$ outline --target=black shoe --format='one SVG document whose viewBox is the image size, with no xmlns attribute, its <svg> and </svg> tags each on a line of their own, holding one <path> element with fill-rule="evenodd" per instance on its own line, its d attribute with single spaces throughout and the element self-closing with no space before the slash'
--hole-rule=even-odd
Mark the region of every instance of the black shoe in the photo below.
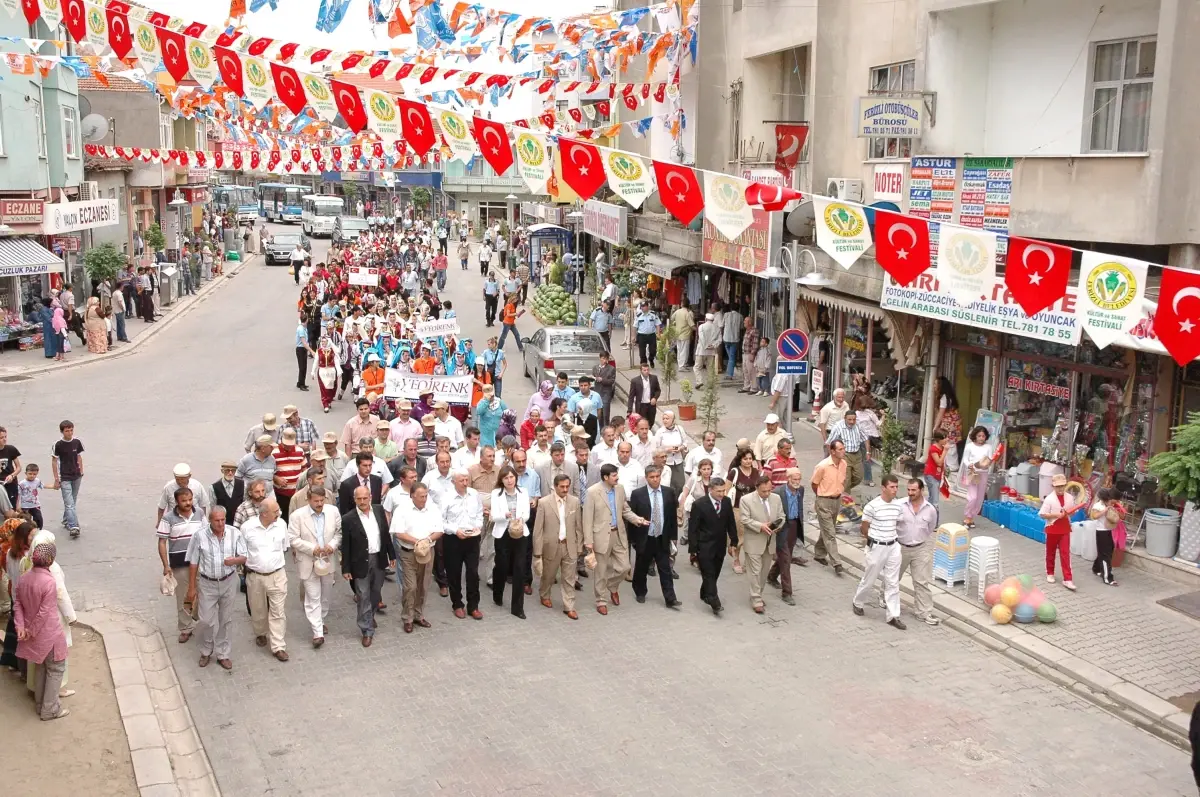
<svg viewBox="0 0 1200 797">
<path fill-rule="evenodd" d="M 514 613 L 513 616 L 519 619 L 523 620 L 527 619 L 523 611 L 518 613 Z"/>
<path fill-rule="evenodd" d="M 814 556 L 812 560 L 823 566 L 828 566 L 828 562 L 825 558 L 819 557 Z"/>
<path fill-rule="evenodd" d="M 680 577 L 677 571 L 676 571 L 674 567 L 672 567 L 671 571 L 671 575 L 673 579 L 679 579 Z"/>
<path fill-rule="evenodd" d="M 888 624 L 900 630 L 906 630 L 906 626 L 903 622 L 899 617 L 895 617 L 888 621 Z"/>
<path fill-rule="evenodd" d="M 723 608 L 723 607 L 719 600 L 715 600 L 710 604 L 714 615 L 719 615 Z"/>
<path fill-rule="evenodd" d="M 503 607 L 503 598 L 499 599 L 493 598 L 493 603 L 497 606 Z"/>
<path fill-rule="evenodd" d="M 857 616 L 864 616 L 864 609 L 856 605 L 852 604 L 852 609 L 853 613 Z"/>
<path fill-rule="evenodd" d="M 679 610 L 682 604 L 682 602 L 676 599 L 674 599 L 666 602 L 666 608 L 674 610 Z"/>
<path fill-rule="evenodd" d="M 308 392 L 309 390 L 310 389 L 306 386 L 303 385 L 298 387 L 301 391 Z"/>
<path fill-rule="evenodd" d="M 844 575 L 844 567 L 840 565 L 834 565 L 834 571 L 836 576 L 841 577 Z"/>
<path fill-rule="evenodd" d="M 577 573 L 578 577 L 583 578 L 588 578 L 588 572 L 584 569 L 577 569 Z"/>
<path fill-rule="evenodd" d="M 576 591 L 581 591 L 583 588 L 581 584 L 577 582 L 573 585 Z"/>
<path fill-rule="evenodd" d="M 643 604 L 646 602 L 646 597 L 643 595 L 639 595 L 635 596 L 635 598 L 638 603 Z"/>
</svg>

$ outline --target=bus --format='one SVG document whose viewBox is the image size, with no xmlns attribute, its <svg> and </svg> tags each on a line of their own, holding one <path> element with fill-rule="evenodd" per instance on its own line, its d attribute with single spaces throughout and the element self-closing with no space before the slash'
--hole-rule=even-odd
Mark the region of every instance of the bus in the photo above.
<svg viewBox="0 0 1200 797">
<path fill-rule="evenodd" d="M 238 224 L 253 222 L 259 215 L 259 207 L 255 189 L 249 186 L 227 185 L 213 186 L 213 206 L 216 212 L 223 215 L 228 212 L 234 215 Z"/>
<path fill-rule="evenodd" d="M 299 185 L 276 183 L 263 183 L 258 186 L 261 203 L 260 214 L 270 221 L 277 221 L 287 223 L 293 223 L 301 221 L 302 212 L 301 199 L 305 192 L 304 187 Z"/>
<path fill-rule="evenodd" d="M 320 235 L 331 236 L 335 218 L 344 212 L 344 203 L 341 197 L 329 195 L 319 195 L 309 194 L 302 197 L 302 228 L 304 233 L 310 236 Z"/>
</svg>

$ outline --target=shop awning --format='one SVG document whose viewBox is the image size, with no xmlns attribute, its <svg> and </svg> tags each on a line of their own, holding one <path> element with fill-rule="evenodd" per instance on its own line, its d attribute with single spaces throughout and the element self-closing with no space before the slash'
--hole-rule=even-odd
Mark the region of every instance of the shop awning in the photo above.
<svg viewBox="0 0 1200 797">
<path fill-rule="evenodd" d="M 693 262 L 664 253 L 659 250 L 652 250 L 647 253 L 645 264 L 641 267 L 647 272 L 666 279 L 671 278 L 674 271 L 688 265 L 692 265 Z"/>
<path fill-rule="evenodd" d="M 62 259 L 31 238 L 15 237 L 11 238 L 0 238 L 0 277 L 32 275 L 64 271 L 64 264 Z"/>
<path fill-rule="evenodd" d="M 847 312 L 882 321 L 885 317 L 885 311 L 877 305 L 873 305 L 853 299 L 844 295 L 831 292 L 814 290 L 807 288 L 802 287 L 798 289 L 801 297 L 810 301 Z"/>
<path fill-rule="evenodd" d="M 880 322 L 888 334 L 889 347 L 892 358 L 898 369 L 919 365 L 921 342 L 919 338 L 920 328 L 915 317 L 893 313 L 880 307 L 835 292 L 813 290 L 808 288 L 798 287 L 799 297 L 815 303 L 854 314 Z"/>
</svg>

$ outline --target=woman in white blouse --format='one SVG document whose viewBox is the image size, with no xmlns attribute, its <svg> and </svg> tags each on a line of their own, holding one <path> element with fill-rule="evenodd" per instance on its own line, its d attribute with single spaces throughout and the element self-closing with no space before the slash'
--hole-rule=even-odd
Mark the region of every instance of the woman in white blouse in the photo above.
<svg viewBox="0 0 1200 797">
<path fill-rule="evenodd" d="M 653 448 L 667 451 L 667 464 L 671 469 L 671 486 L 677 496 L 681 495 L 684 485 L 685 477 L 684 470 L 682 466 L 691 441 L 687 434 L 681 427 L 677 425 L 675 413 L 670 410 L 665 410 L 662 414 L 662 424 L 653 436 Z"/>
<path fill-rule="evenodd" d="M 530 515 L 530 500 L 527 493 L 519 488 L 517 474 L 510 465 L 505 465 L 498 472 L 496 488 L 492 491 L 489 505 L 492 524 L 492 535 L 495 541 L 495 563 L 492 575 L 493 601 L 498 606 L 502 606 L 506 583 L 511 579 L 513 590 L 511 601 L 511 613 L 521 619 L 526 619 L 523 609 L 524 588 L 528 575 L 525 571 L 530 543 L 528 523 Z M 521 536 L 514 538 L 510 533 L 510 528 L 515 521 L 520 524 Z"/>
<path fill-rule="evenodd" d="M 959 475 L 959 484 L 967 487 L 967 502 L 964 512 L 964 525 L 970 528 L 974 526 L 974 517 L 978 515 L 985 495 L 992 465 L 993 446 L 989 442 L 990 434 L 984 426 L 976 426 L 971 432 L 962 455 L 962 462 Z"/>
</svg>

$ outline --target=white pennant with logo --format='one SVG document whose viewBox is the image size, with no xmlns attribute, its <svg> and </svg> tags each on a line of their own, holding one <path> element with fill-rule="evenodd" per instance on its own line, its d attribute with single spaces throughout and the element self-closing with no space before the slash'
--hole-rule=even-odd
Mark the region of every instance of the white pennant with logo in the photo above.
<svg viewBox="0 0 1200 797">
<path fill-rule="evenodd" d="M 458 160 L 463 163 L 468 163 L 478 150 L 467 123 L 463 116 L 450 110 L 437 110 L 437 120 L 444 138 L 452 153 L 451 160 Z"/>
<path fill-rule="evenodd" d="M 996 257 L 997 235 L 991 232 L 942 223 L 940 227 L 936 274 L 942 290 L 949 292 L 959 306 L 965 307 L 986 297 L 990 298 L 996 279 Z"/>
<path fill-rule="evenodd" d="M 1148 273 L 1148 264 L 1143 261 L 1084 250 L 1081 254 L 1079 283 L 1076 294 L 1076 321 L 1100 348 L 1105 348 L 1139 323 L 1142 317 L 1142 308 Z"/>
<path fill-rule="evenodd" d="M 553 162 L 548 153 L 545 139 L 523 129 L 517 136 L 515 149 L 517 157 L 516 162 L 520 176 L 530 191 L 539 194 L 548 193 L 547 183 L 552 173 Z"/>
<path fill-rule="evenodd" d="M 645 161 L 630 154 L 614 150 L 601 149 L 602 157 L 610 188 L 635 209 L 640 208 L 645 199 L 657 189 L 652 174 Z"/>
<path fill-rule="evenodd" d="M 365 103 L 368 127 L 376 132 L 387 141 L 393 140 L 401 135 L 399 116 L 395 102 L 389 94 L 375 90 L 369 90 L 367 94 Z"/>
<path fill-rule="evenodd" d="M 132 37 L 134 47 L 133 51 L 143 69 L 149 74 L 159 67 L 161 60 L 157 35 L 153 26 L 144 21 L 134 21 L 131 17 Z"/>
<path fill-rule="evenodd" d="M 273 82 L 262 59 L 246 56 L 243 60 L 243 85 L 246 98 L 256 110 L 261 110 L 274 94 Z"/>
<path fill-rule="evenodd" d="M 328 83 L 321 78 L 309 73 L 300 73 L 302 82 L 310 104 L 321 119 L 327 122 L 332 122 L 338 113 L 338 109 L 330 91 Z"/>
<path fill-rule="evenodd" d="M 845 269 L 849 269 L 872 244 L 871 233 L 862 208 L 825 197 L 813 196 L 817 244 Z"/>
<path fill-rule="evenodd" d="M 705 199 L 704 216 L 728 241 L 734 241 L 754 222 L 753 209 L 745 200 L 746 181 L 715 172 L 704 171 L 704 187 Z"/>
<path fill-rule="evenodd" d="M 40 6 L 43 21 L 47 23 L 49 30 L 54 31 L 60 23 L 62 18 L 62 10 L 60 0 L 41 0 Z"/>
<path fill-rule="evenodd" d="M 87 41 L 98 49 L 94 52 L 106 52 L 109 47 L 107 18 L 103 9 L 95 5 L 87 4 L 85 13 Z"/>
<path fill-rule="evenodd" d="M 190 74 L 208 91 L 219 76 L 219 71 L 211 50 L 202 40 L 191 38 L 186 38 L 185 45 Z"/>
</svg>

